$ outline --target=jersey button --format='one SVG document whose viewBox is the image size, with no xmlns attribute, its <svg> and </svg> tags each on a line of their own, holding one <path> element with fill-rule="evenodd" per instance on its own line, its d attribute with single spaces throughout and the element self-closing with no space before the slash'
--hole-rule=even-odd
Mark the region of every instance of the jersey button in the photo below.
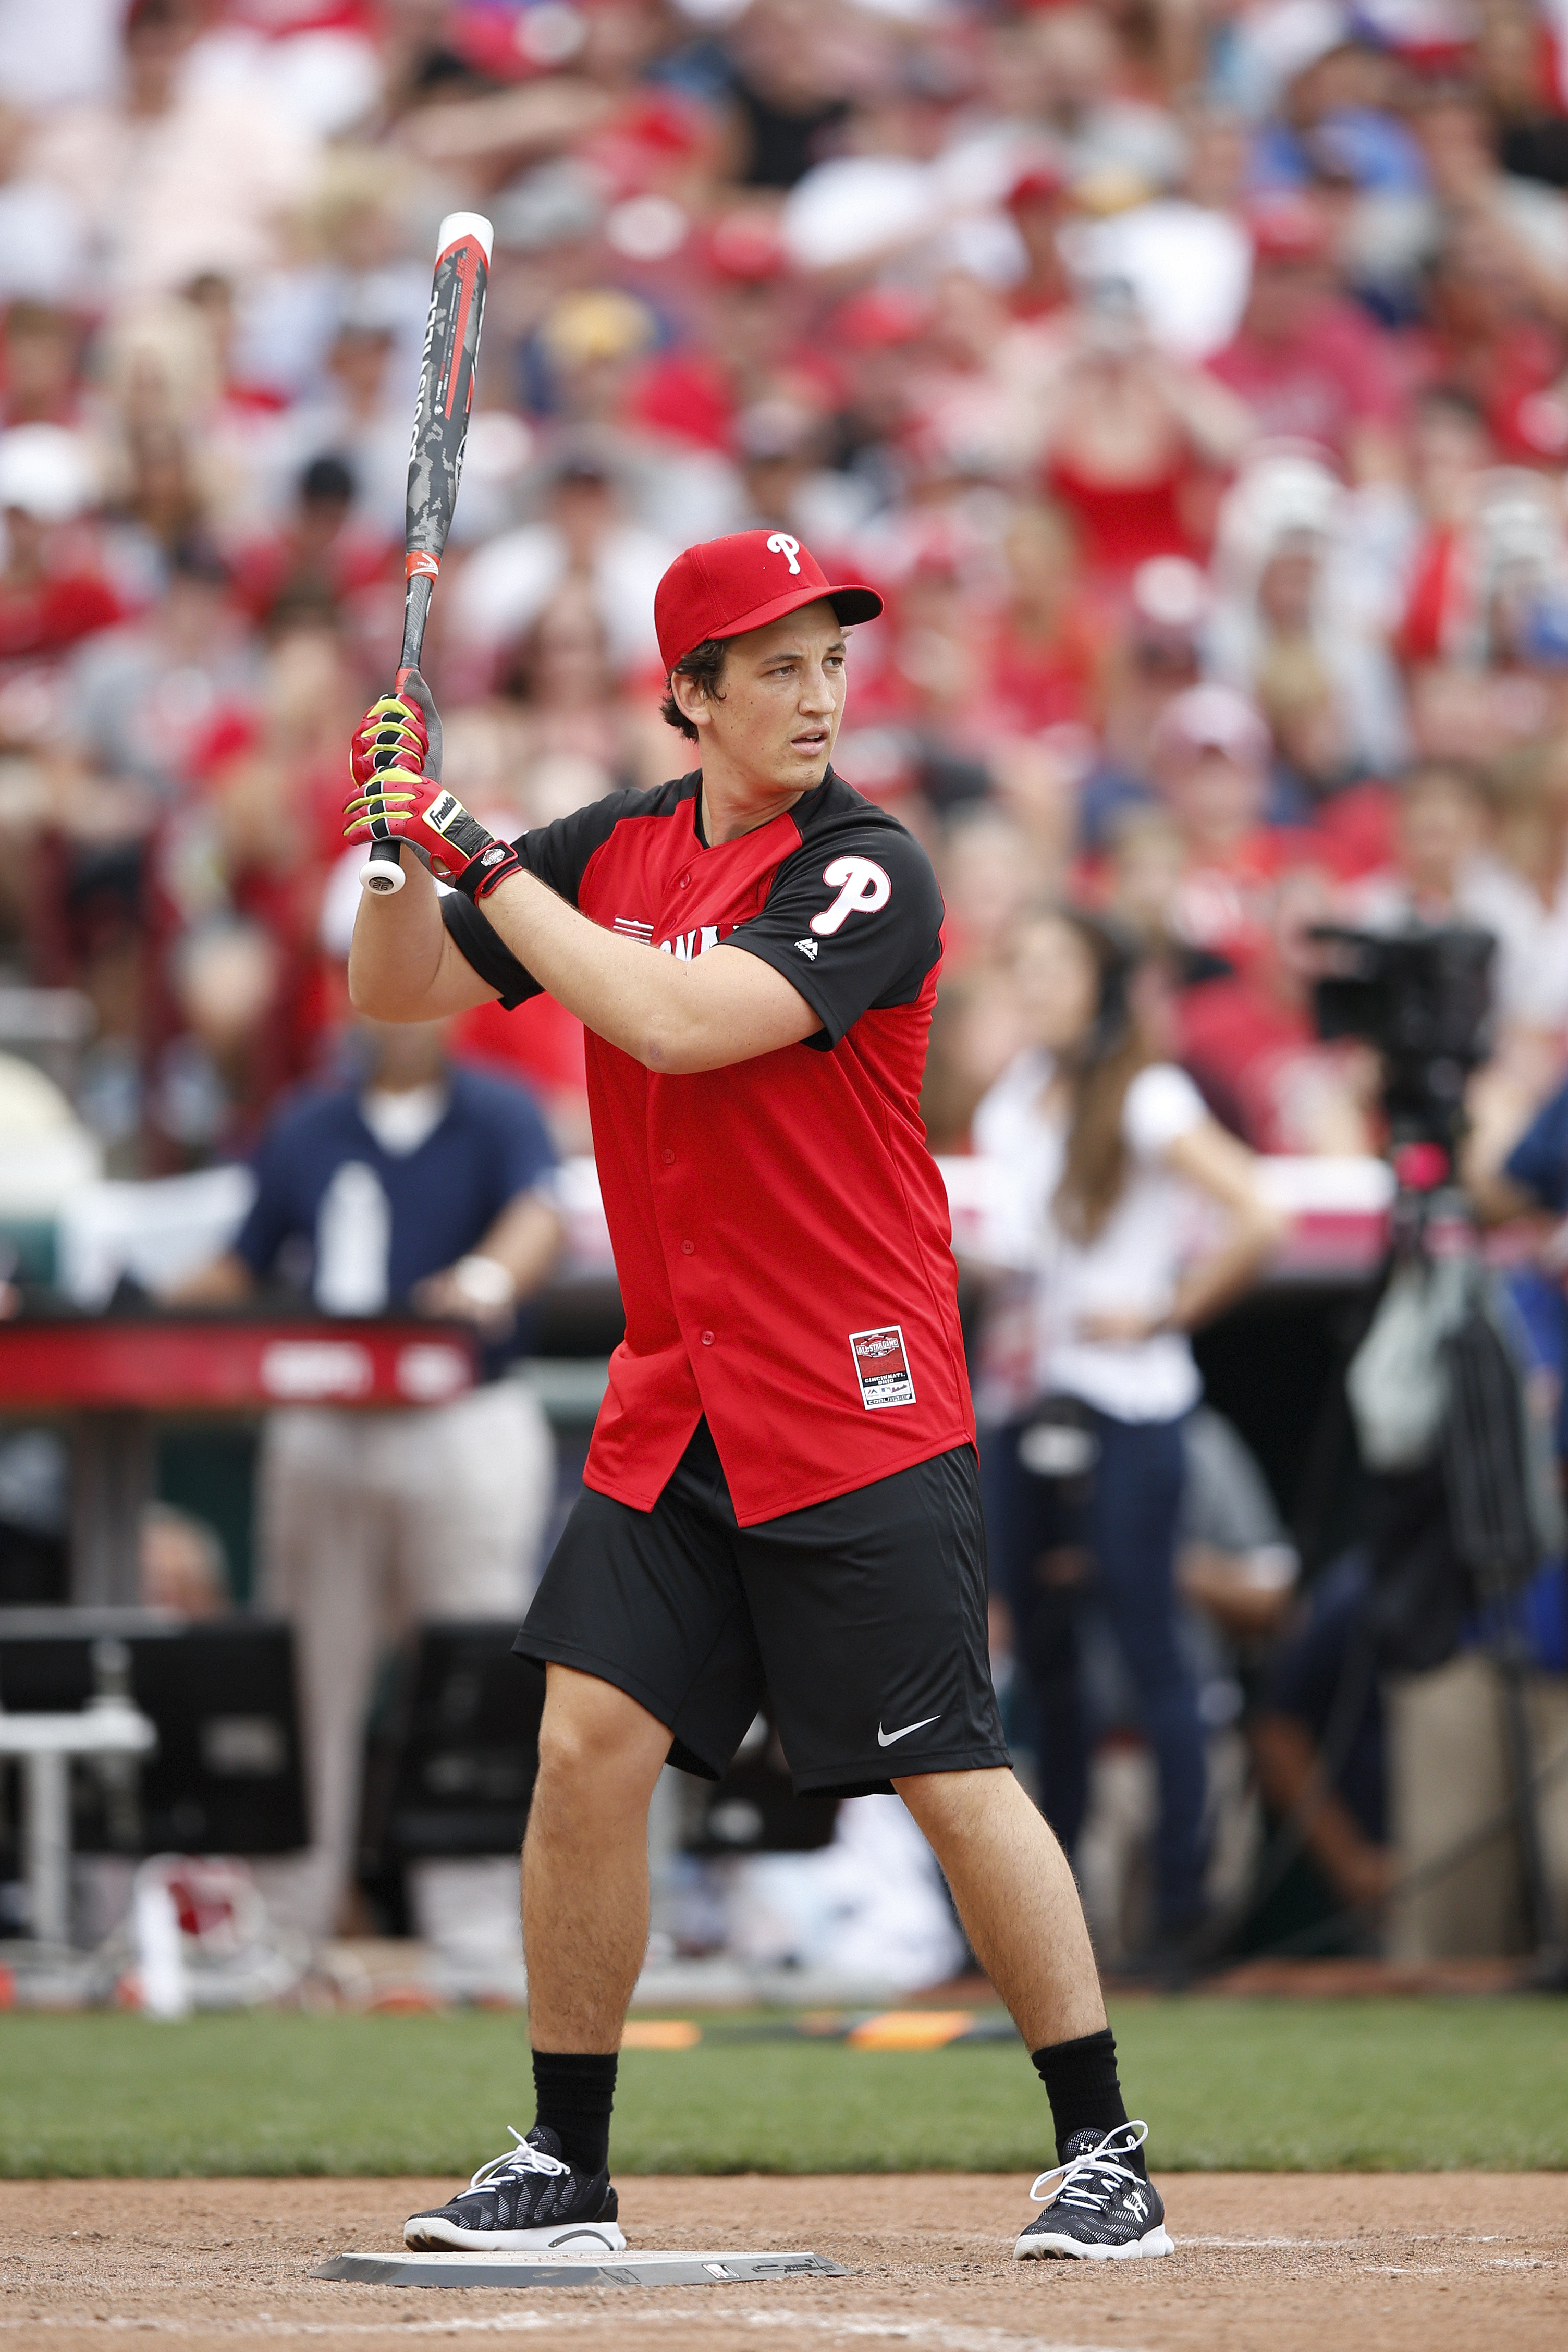
<svg viewBox="0 0 1568 2352">
<path fill-rule="evenodd" d="M 691 877 L 688 874 L 683 874 L 679 878 L 679 887 L 689 887 Z"/>
<path fill-rule="evenodd" d="M 706 1330 L 701 1333 L 701 1341 L 704 1346 L 711 1346 L 714 1342 L 715 1334 L 710 1330 Z"/>
<path fill-rule="evenodd" d="M 682 1254 L 689 1256 L 694 1254 L 694 1244 L 690 1239 L 682 1240 L 681 1248 Z"/>
<path fill-rule="evenodd" d="M 672 1149 L 666 1148 L 661 1154 L 663 1163 L 667 1166 L 674 1164 L 677 1155 Z"/>
</svg>

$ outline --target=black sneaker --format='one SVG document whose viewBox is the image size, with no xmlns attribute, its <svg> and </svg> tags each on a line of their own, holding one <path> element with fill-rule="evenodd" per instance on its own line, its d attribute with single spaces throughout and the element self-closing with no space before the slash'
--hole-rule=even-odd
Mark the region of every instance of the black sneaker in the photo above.
<svg viewBox="0 0 1568 2352">
<path fill-rule="evenodd" d="M 606 2168 L 592 2174 L 574 2169 L 562 2156 L 559 2138 L 552 2129 L 536 2125 L 525 2137 L 509 2126 L 518 2147 L 479 2168 L 468 2187 L 444 2207 L 413 2216 L 405 2226 L 405 2242 L 419 2252 L 449 2250 L 543 2252 L 560 2249 L 624 2251 L 626 2242 L 617 2222 L 618 2202 Z"/>
<path fill-rule="evenodd" d="M 1148 2126 L 1141 2121 L 1119 2126 L 1100 2137 L 1091 2128 L 1079 2131 L 1068 2141 L 1067 2160 L 1036 2179 L 1030 2197 L 1047 2209 L 1020 2233 L 1014 2249 L 1015 2259 L 1058 2257 L 1094 2260 L 1125 2259 L 1170 2254 L 1174 2245 L 1164 2227 L 1164 2208 L 1157 2190 L 1125 2160 L 1147 2139 Z"/>
</svg>

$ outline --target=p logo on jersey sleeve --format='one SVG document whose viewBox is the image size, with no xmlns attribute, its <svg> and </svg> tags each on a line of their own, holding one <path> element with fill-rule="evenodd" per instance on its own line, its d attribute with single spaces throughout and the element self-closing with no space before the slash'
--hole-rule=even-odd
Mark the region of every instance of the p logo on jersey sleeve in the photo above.
<svg viewBox="0 0 1568 2352">
<path fill-rule="evenodd" d="M 833 859 L 826 867 L 822 877 L 826 885 L 838 893 L 831 905 L 810 919 L 810 930 L 822 939 L 835 935 L 852 913 L 875 913 L 888 905 L 891 896 L 891 882 L 884 867 L 868 857 L 848 854 Z"/>
</svg>

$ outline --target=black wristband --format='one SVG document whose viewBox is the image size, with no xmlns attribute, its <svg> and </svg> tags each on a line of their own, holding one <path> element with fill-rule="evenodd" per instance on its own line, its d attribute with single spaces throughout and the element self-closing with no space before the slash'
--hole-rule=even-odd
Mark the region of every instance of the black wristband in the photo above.
<svg viewBox="0 0 1568 2352">
<path fill-rule="evenodd" d="M 521 861 L 512 845 L 493 838 L 452 878 L 452 886 L 476 904 L 495 889 L 501 881 L 521 869 Z"/>
</svg>

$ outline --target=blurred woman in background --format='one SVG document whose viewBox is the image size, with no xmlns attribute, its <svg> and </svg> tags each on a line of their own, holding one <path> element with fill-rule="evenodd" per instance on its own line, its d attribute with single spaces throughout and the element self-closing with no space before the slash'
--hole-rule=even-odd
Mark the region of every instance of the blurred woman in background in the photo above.
<svg viewBox="0 0 1568 2352">
<path fill-rule="evenodd" d="M 1183 1423 L 1202 1394 L 1188 1335 L 1251 1286 L 1281 1234 L 1260 1194 L 1252 1154 L 1215 1122 L 1185 1073 L 1156 1059 L 1138 1013 L 1136 952 L 1107 921 L 1052 907 L 1026 913 L 1015 933 L 1014 967 L 1026 1045 L 979 1106 L 973 1143 L 998 1171 L 988 1256 L 1015 1274 L 1014 1315 L 997 1314 L 996 1333 L 1012 1330 L 1011 1381 L 995 1349 L 981 1380 L 996 1422 L 983 1450 L 995 1576 L 1013 1611 L 1017 1652 L 1040 1717 L 1038 1745 L 1041 1805 L 1070 1853 L 1086 1810 L 1088 1746 L 1078 1685 L 1077 1608 L 1091 1561 L 1112 1633 L 1135 1685 L 1161 1787 L 1155 1865 L 1158 1946 L 1174 1951 L 1194 1933 L 1203 1913 L 1205 1767 L 1195 1689 L 1176 1642 L 1173 1568 L 1184 1473 Z M 1194 1247 L 1205 1206 L 1212 1237 Z"/>
<path fill-rule="evenodd" d="M 584 776 L 575 797 L 529 814 L 530 824 L 546 823 L 618 784 L 635 782 L 648 785 L 663 780 L 668 769 L 668 737 L 650 696 L 645 696 L 646 710 L 626 692 L 626 681 L 613 661 L 609 637 L 590 583 L 570 577 L 558 586 L 526 628 L 501 649 L 497 663 L 497 701 L 516 719 L 516 757 L 522 771 L 556 759 L 592 764 L 603 778 L 595 793 Z"/>
</svg>

